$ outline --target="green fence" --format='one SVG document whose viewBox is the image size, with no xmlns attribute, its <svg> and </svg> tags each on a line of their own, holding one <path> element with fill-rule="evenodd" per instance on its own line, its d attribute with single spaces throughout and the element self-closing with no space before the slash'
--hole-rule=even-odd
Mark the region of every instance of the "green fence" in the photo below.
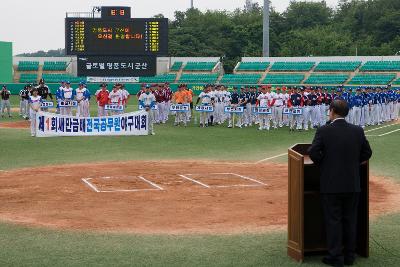
<svg viewBox="0 0 400 267">
<path fill-rule="evenodd" d="M 10 42 L 1 42 L 0 40 L 0 82 L 3 83 L 8 83 L 13 81 L 13 67 L 12 48 L 12 43 Z"/>
</svg>

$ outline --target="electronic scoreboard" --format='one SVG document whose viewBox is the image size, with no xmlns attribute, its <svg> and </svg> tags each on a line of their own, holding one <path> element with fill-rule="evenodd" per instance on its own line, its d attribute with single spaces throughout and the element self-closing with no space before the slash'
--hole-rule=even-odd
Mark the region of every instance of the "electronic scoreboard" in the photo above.
<svg viewBox="0 0 400 267">
<path fill-rule="evenodd" d="M 118 20 L 111 20 L 84 18 L 66 18 L 66 51 L 67 55 L 164 55 L 168 55 L 168 19 L 140 19 Z"/>
<path fill-rule="evenodd" d="M 168 19 L 160 18 L 130 18 L 130 7 L 101 7 L 101 18 L 89 18 L 67 17 L 65 21 L 65 46 L 67 55 L 111 55 L 115 56 L 128 55 L 133 56 L 138 55 L 142 56 L 146 55 L 153 56 L 168 56 Z"/>
</svg>

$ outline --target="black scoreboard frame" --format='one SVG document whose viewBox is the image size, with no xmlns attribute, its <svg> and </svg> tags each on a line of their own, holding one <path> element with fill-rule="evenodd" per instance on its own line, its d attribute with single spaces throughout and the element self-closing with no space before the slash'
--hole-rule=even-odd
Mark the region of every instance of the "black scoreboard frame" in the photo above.
<svg viewBox="0 0 400 267">
<path fill-rule="evenodd" d="M 66 55 L 85 56 L 98 56 L 96 55 L 112 56 L 168 56 L 168 44 L 169 32 L 168 27 L 169 27 L 167 18 L 121 18 L 116 19 L 104 18 L 89 18 L 67 17 L 65 20 L 65 51 Z M 70 46 L 70 40 L 69 38 L 71 33 L 69 25 L 71 21 L 76 21 L 76 20 L 88 22 L 93 23 L 109 23 L 113 24 L 118 23 L 132 23 L 135 21 L 157 21 L 165 26 L 160 26 L 159 37 L 159 44 L 160 48 L 158 52 L 145 51 L 137 52 L 133 52 L 126 50 L 122 50 L 116 51 L 108 49 L 105 49 L 100 52 L 86 51 L 81 52 L 71 51 Z M 161 27 L 165 27 L 164 31 Z"/>
</svg>

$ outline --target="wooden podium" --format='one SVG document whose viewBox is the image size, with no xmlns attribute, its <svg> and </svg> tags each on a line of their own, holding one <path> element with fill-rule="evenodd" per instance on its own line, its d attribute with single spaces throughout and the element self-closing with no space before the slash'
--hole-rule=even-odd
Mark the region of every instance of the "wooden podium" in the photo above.
<svg viewBox="0 0 400 267">
<path fill-rule="evenodd" d="M 303 261 L 305 256 L 326 253 L 326 238 L 323 214 L 319 190 L 320 173 L 318 168 L 312 161 L 306 153 L 311 144 L 296 144 L 288 150 L 288 244 L 287 254 L 297 261 Z M 364 257 L 369 257 L 369 164 L 360 165 L 361 189 L 358 213 L 357 254 Z"/>
</svg>

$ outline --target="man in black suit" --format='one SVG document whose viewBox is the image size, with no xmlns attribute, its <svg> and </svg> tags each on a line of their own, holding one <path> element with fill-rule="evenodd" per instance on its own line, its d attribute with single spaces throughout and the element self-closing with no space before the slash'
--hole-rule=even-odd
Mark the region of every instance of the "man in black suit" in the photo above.
<svg viewBox="0 0 400 267">
<path fill-rule="evenodd" d="M 370 146 L 361 127 L 350 124 L 345 121 L 345 117 L 348 115 L 349 109 L 347 102 L 343 100 L 334 100 L 330 106 L 330 122 L 317 130 L 312 145 L 308 151 L 311 159 L 320 167 L 321 174 L 320 181 L 320 190 L 325 219 L 327 237 L 328 255 L 323 258 L 323 262 L 328 265 L 335 266 L 352 265 L 355 259 L 357 219 L 357 211 L 360 189 L 360 176 L 359 171 L 361 163 L 368 160 L 372 154 Z"/>
</svg>

